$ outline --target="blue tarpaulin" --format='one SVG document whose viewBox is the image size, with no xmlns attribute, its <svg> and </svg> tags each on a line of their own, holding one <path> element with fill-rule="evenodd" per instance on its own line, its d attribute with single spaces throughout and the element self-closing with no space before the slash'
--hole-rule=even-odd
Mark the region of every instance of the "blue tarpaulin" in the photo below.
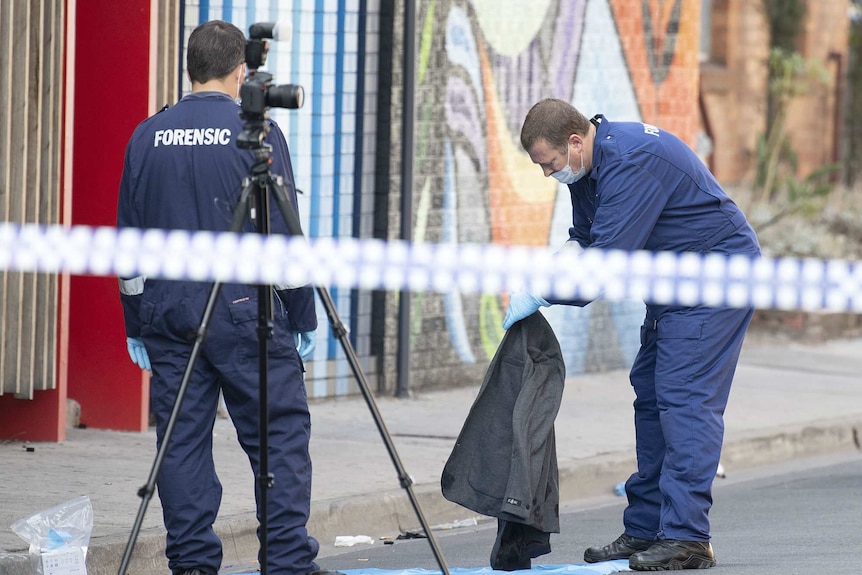
<svg viewBox="0 0 862 575">
<path fill-rule="evenodd" d="M 589 564 L 545 565 L 537 565 L 529 569 L 513 571 L 495 571 L 490 566 L 475 568 L 450 568 L 449 572 L 453 575 L 483 575 L 508 573 L 517 574 L 549 575 L 604 575 L 626 571 L 630 571 L 628 559 Z M 370 568 L 363 569 L 339 570 L 346 575 L 441 575 L 440 570 L 429 570 L 416 568 L 396 570 L 387 570 Z"/>
<path fill-rule="evenodd" d="M 625 560 L 608 561 L 592 564 L 536 565 L 529 569 L 513 571 L 495 571 L 490 566 L 473 568 L 449 568 L 450 575 L 486 575 L 519 574 L 524 575 L 528 574 L 535 575 L 605 575 L 614 573 L 630 571 L 629 562 Z M 387 569 L 367 568 L 365 569 L 340 569 L 339 572 L 349 575 L 442 575 L 441 571 L 417 568 L 397 569 Z M 244 573 L 235 575 L 259 575 L 258 571 L 253 573 Z"/>
</svg>

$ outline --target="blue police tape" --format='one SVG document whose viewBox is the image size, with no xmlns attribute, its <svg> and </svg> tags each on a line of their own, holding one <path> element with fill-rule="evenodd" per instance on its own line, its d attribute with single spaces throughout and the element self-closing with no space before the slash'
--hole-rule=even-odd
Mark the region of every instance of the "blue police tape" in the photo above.
<svg viewBox="0 0 862 575">
<path fill-rule="evenodd" d="M 0 223 L 0 270 L 81 275 L 134 277 L 290 285 L 310 284 L 346 288 L 494 294 L 522 290 L 558 299 L 641 299 L 650 303 L 862 312 L 862 261 L 732 256 L 713 254 L 602 250 L 587 250 L 577 255 L 565 250 L 555 253 L 550 248 L 510 247 L 491 244 L 410 244 L 405 242 L 346 238 L 322 238 L 310 240 L 273 235 L 125 229 L 79 226 L 66 227 Z"/>
</svg>

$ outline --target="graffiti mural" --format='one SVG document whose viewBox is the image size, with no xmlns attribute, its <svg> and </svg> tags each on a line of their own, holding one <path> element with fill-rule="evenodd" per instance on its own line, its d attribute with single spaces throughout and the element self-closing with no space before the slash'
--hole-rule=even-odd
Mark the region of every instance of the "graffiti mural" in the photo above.
<svg viewBox="0 0 862 575">
<path fill-rule="evenodd" d="M 419 67 L 417 94 L 417 202 L 415 241 L 498 244 L 560 247 L 567 238 L 572 215 L 567 188 L 544 176 L 519 145 L 520 126 L 530 106 L 546 96 L 567 99 L 588 116 L 600 113 L 613 120 L 642 121 L 661 125 L 693 144 L 696 120 L 698 3 L 679 0 L 479 0 L 463 1 L 427 0 L 419 2 Z M 439 296 L 418 293 L 413 303 L 413 353 L 436 355 L 442 361 L 483 362 L 491 359 L 503 335 L 501 323 L 507 297 L 490 294 L 479 296 L 452 293 Z M 636 352 L 643 313 L 642 301 L 595 302 L 585 308 L 554 306 L 542 311 L 553 325 L 565 352 L 568 373 L 629 366 Z M 443 318 L 449 351 L 435 341 L 428 345 L 419 336 Z"/>
<path fill-rule="evenodd" d="M 560 247 L 566 239 L 572 216 L 567 189 L 546 178 L 519 146 L 520 125 L 529 108 L 542 97 L 558 97 L 572 102 L 588 116 L 601 112 L 613 120 L 644 121 L 666 127 L 693 144 L 696 126 L 698 2 L 675 0 L 421 0 L 417 1 L 417 77 L 415 119 L 413 241 L 456 244 L 489 243 Z M 293 28 L 292 38 L 272 45 L 266 65 L 280 82 L 297 82 L 308 89 L 307 103 L 301 110 L 272 110 L 291 146 L 304 230 L 312 237 L 361 236 L 354 212 L 373 204 L 374 187 L 365 183 L 375 164 L 373 130 L 376 120 L 363 100 L 375 101 L 377 42 L 372 41 L 382 2 L 367 2 L 368 33 L 359 30 L 359 5 L 346 0 L 330 3 L 319 0 L 185 0 L 185 31 L 210 18 L 224 18 L 243 28 L 256 21 L 289 21 Z M 507 295 L 413 293 L 411 300 L 411 369 L 417 386 L 445 384 L 456 374 L 481 373 L 500 343 Z M 596 302 L 584 308 L 556 306 L 544 310 L 563 346 L 568 374 L 628 366 L 636 353 L 644 304 L 634 301 Z M 349 368 L 321 310 L 319 343 L 307 375 L 310 397 L 355 393 Z M 370 366 L 370 312 L 346 290 L 332 290 L 335 302 Z M 360 115 L 366 123 L 364 133 L 358 124 Z"/>
</svg>

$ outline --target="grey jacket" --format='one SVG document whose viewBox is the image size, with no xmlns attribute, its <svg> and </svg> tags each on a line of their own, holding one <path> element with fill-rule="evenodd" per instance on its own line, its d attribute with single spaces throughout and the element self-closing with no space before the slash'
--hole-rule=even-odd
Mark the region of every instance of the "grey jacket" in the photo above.
<svg viewBox="0 0 862 575">
<path fill-rule="evenodd" d="M 558 341 L 546 319 L 538 312 L 513 325 L 505 335 L 487 371 L 485 378 L 442 474 L 441 484 L 444 497 L 478 513 L 528 525 L 545 532 L 559 533 L 559 488 L 554 429 L 554 421 L 560 407 L 565 377 L 565 369 Z"/>
</svg>

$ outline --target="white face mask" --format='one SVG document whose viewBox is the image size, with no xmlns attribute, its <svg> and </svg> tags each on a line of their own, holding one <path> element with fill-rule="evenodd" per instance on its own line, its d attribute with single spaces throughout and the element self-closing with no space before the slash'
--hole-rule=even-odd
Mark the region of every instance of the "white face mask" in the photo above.
<svg viewBox="0 0 862 575">
<path fill-rule="evenodd" d="M 586 173 L 583 157 L 583 151 L 580 152 L 581 163 L 581 167 L 577 173 L 574 172 L 569 164 L 570 156 L 570 145 L 567 145 L 567 159 L 566 166 L 560 171 L 552 173 L 551 176 L 561 183 L 568 185 L 573 184 L 580 180 Z"/>
</svg>

